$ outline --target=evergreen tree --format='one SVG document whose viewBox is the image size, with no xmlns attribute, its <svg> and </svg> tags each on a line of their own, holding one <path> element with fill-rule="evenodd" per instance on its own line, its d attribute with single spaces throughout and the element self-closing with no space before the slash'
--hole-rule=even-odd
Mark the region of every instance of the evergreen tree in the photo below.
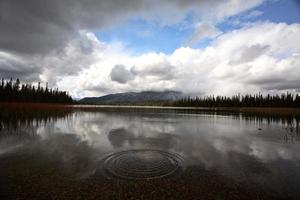
<svg viewBox="0 0 300 200">
<path fill-rule="evenodd" d="M 48 83 L 47 83 L 45 88 L 42 87 L 40 81 L 38 84 L 37 88 L 34 86 L 30 84 L 21 84 L 19 79 L 18 79 L 14 82 L 12 78 L 8 81 L 6 81 L 2 78 L 0 86 L 0 102 L 27 102 L 50 103 L 72 103 L 73 101 L 71 97 L 67 92 L 63 91 L 59 91 L 58 89 L 54 90 L 48 88 Z"/>
<path fill-rule="evenodd" d="M 238 95 L 230 97 L 222 96 L 217 96 L 197 97 L 193 98 L 189 97 L 186 97 L 182 99 L 174 101 L 170 104 L 173 106 L 184 107 L 191 107 L 189 106 L 198 107 L 287 107 L 300 108 L 300 97 L 298 94 L 292 95 L 294 94 L 289 93 L 278 95 L 271 95 L 269 94 L 264 97 L 261 93 L 253 95 L 249 94 L 245 95 Z"/>
</svg>

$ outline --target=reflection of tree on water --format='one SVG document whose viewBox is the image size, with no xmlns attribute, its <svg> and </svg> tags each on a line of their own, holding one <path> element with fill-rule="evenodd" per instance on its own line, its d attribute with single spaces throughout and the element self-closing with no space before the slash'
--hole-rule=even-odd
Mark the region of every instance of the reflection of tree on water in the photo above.
<svg viewBox="0 0 300 200">
<path fill-rule="evenodd" d="M 216 112 L 213 114 L 220 115 L 231 116 L 234 118 L 233 119 L 249 121 L 249 122 L 257 124 L 262 124 L 264 123 L 269 125 L 270 124 L 284 124 L 282 125 L 289 124 L 295 124 L 295 122 L 299 123 L 300 119 L 300 117 L 298 116 L 290 116 L 282 115 L 270 114 L 250 113 L 246 113 L 226 112 Z"/>
<path fill-rule="evenodd" d="M 24 128 L 29 128 L 33 126 L 36 127 L 47 124 L 48 122 L 55 121 L 58 119 L 68 117 L 72 113 L 72 109 L 63 108 L 59 109 L 51 108 L 26 108 L 22 107 L 10 108 L 2 107 L 1 105 L 0 120 L 0 133 L 1 135 L 8 131 L 13 132 L 13 130 L 16 132 L 20 132 Z"/>
<path fill-rule="evenodd" d="M 293 142 L 296 141 L 300 141 L 300 131 L 299 120 L 295 120 L 295 122 L 293 123 L 288 124 L 283 128 L 285 129 L 287 133 L 284 136 L 284 140 Z"/>
<path fill-rule="evenodd" d="M 2 168 L 6 170 L 13 166 L 16 168 L 22 168 L 21 166 L 25 164 L 27 168 L 33 171 L 39 169 L 41 163 L 48 165 L 49 169 L 57 169 L 60 173 L 61 171 L 78 176 L 88 176 L 93 173 L 98 166 L 98 161 L 99 153 L 89 146 L 87 142 L 82 140 L 72 133 L 64 132 L 54 132 L 55 125 L 59 120 L 71 117 L 73 110 L 67 109 L 57 110 L 35 109 L 5 109 L 4 112 L 0 112 L 0 155 L 3 162 L 0 166 L 0 172 Z M 43 134 L 39 134 L 41 130 Z M 47 166 L 44 170 L 48 170 Z"/>
<path fill-rule="evenodd" d="M 220 115 L 226 115 L 231 116 L 234 118 L 232 119 L 240 120 L 244 120 L 253 124 L 258 124 L 256 125 L 261 126 L 263 124 L 271 125 L 275 124 L 279 124 L 286 130 L 286 134 L 283 136 L 284 140 L 289 141 L 300 141 L 300 120 L 299 116 L 289 116 L 275 115 L 259 114 L 239 113 L 233 113 L 221 112 Z M 261 130 L 261 128 L 258 129 Z"/>
</svg>

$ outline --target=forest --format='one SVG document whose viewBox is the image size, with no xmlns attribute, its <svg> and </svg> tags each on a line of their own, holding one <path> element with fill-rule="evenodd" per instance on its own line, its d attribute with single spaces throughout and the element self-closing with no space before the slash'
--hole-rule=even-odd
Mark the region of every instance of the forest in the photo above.
<svg viewBox="0 0 300 200">
<path fill-rule="evenodd" d="M 263 95 L 259 93 L 254 95 L 249 94 L 245 95 L 236 95 L 231 97 L 221 96 L 215 96 L 199 97 L 191 98 L 193 97 L 188 97 L 178 100 L 169 103 L 173 106 L 184 107 L 281 107 L 300 108 L 300 96 L 297 94 L 293 94 L 289 93 L 278 95 L 279 94 L 273 95 Z"/>
<path fill-rule="evenodd" d="M 130 105 L 155 105 L 164 106 L 187 107 L 273 107 L 296 108 L 300 108 L 300 94 L 287 93 L 271 95 L 270 94 L 264 95 L 260 93 L 258 94 L 235 95 L 231 97 L 223 96 L 190 97 L 189 96 L 181 99 L 170 101 L 156 101 L 128 103 Z M 47 82 L 43 88 L 40 82 L 35 86 L 31 84 L 20 83 L 19 79 L 14 80 L 11 78 L 10 80 L 6 80 L 2 79 L 0 86 L 0 102 L 22 102 L 45 103 L 72 103 L 74 102 L 71 96 L 65 91 L 61 91 L 57 89 L 48 88 Z"/>
<path fill-rule="evenodd" d="M 12 78 L 9 80 L 5 80 L 2 78 L 0 86 L 0 102 L 23 102 L 46 103 L 72 103 L 73 101 L 71 96 L 65 91 L 59 91 L 58 89 L 54 89 L 48 88 L 48 84 L 46 83 L 45 87 L 42 87 L 40 81 L 37 86 L 35 86 L 31 84 L 24 84 L 26 83 L 21 84 L 19 79 L 16 79 L 15 82 Z"/>
</svg>

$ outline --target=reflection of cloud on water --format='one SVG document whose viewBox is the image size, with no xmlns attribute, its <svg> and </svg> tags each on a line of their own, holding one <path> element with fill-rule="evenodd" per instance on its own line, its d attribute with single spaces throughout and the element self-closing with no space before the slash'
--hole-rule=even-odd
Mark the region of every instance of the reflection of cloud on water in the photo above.
<svg viewBox="0 0 300 200">
<path fill-rule="evenodd" d="M 113 129 L 109 132 L 108 137 L 109 140 L 114 147 L 121 147 L 126 144 L 123 144 L 126 142 L 130 144 L 132 143 L 132 138 L 134 138 L 133 134 L 132 133 L 127 131 L 127 130 L 123 128 L 119 128 L 117 129 Z"/>
<path fill-rule="evenodd" d="M 150 115 L 146 113 L 127 113 L 110 112 L 84 113 L 80 112 L 75 114 L 68 118 L 56 120 L 34 128 L 23 129 L 20 131 L 33 133 L 38 136 L 33 139 L 29 139 L 29 144 L 17 146 L 24 143 L 24 139 L 18 140 L 9 143 L 4 142 L 0 143 L 0 151 L 2 155 L 10 152 L 22 150 L 30 152 L 41 152 L 45 155 L 53 155 L 66 166 L 75 167 L 77 171 L 83 174 L 90 174 L 97 167 L 97 158 L 107 153 L 123 149 L 143 148 L 162 149 L 181 154 L 184 158 L 187 165 L 196 165 L 205 167 L 205 169 L 212 170 L 216 169 L 226 174 L 239 173 L 241 169 L 246 169 L 250 173 L 258 175 L 260 169 L 262 173 L 267 173 L 274 163 L 284 161 L 290 165 L 285 165 L 286 169 L 300 160 L 300 147 L 298 143 L 293 144 L 285 143 L 282 137 L 285 132 L 280 126 L 273 125 L 269 126 L 265 125 L 260 125 L 262 131 L 257 131 L 257 125 L 250 123 L 238 118 L 234 119 L 229 116 L 189 115 L 177 115 L 173 114 L 155 115 Z M 253 166 L 254 171 L 247 167 L 247 165 Z"/>
<path fill-rule="evenodd" d="M 70 171 L 77 174 L 81 176 L 86 176 L 93 173 L 97 168 L 98 163 L 102 155 L 99 152 L 92 148 L 85 142 L 79 139 L 79 138 L 72 134 L 60 133 L 62 134 L 56 134 L 49 138 L 45 140 L 38 140 L 34 143 L 31 144 L 31 147 L 28 147 L 27 151 L 38 152 L 43 156 L 50 157 L 55 160 L 59 161 L 66 171 Z"/>
<path fill-rule="evenodd" d="M 34 124 L 30 124 L 26 125 L 23 125 L 18 128 L 14 129 L 1 129 L 0 132 L 0 156 L 3 155 L 11 153 L 23 147 L 24 146 L 29 145 L 31 141 L 36 139 L 37 137 L 36 132 L 38 128 L 34 126 L 32 125 Z"/>
<path fill-rule="evenodd" d="M 114 147 L 120 148 L 121 147 L 125 147 L 129 148 L 130 147 L 135 148 L 140 146 L 145 148 L 149 147 L 152 148 L 169 149 L 174 146 L 175 140 L 176 139 L 175 135 L 167 133 L 158 133 L 151 135 L 153 136 L 149 136 L 146 134 L 139 134 L 137 135 L 130 131 L 130 128 L 129 130 L 124 128 L 119 128 L 117 129 L 112 129 L 108 134 L 108 138 L 111 143 Z"/>
<path fill-rule="evenodd" d="M 149 117 L 142 117 L 134 115 L 127 116 L 125 115 L 113 115 L 99 112 L 97 113 L 77 115 L 71 122 L 67 120 L 59 120 L 52 124 L 44 127 L 40 127 L 39 134 L 44 137 L 51 137 L 49 133 L 53 134 L 63 132 L 73 133 L 83 140 L 95 148 L 101 147 L 101 149 L 111 150 L 116 147 L 134 147 L 131 145 L 136 145 L 140 146 L 145 145 L 155 145 L 158 147 L 164 148 L 171 145 L 173 141 L 172 136 L 175 129 L 173 122 L 167 123 L 167 121 L 172 121 L 167 119 L 163 121 L 154 120 L 150 120 Z M 121 144 L 123 140 L 127 144 Z"/>
<path fill-rule="evenodd" d="M 148 147 L 169 149 L 195 158 L 195 162 L 202 162 L 212 166 L 214 162 L 218 162 L 218 156 L 225 156 L 230 152 L 237 152 L 245 155 L 254 157 L 264 162 L 280 159 L 294 159 L 299 160 L 300 158 L 297 154 L 295 148 L 300 148 L 294 145 L 287 145 L 280 140 L 282 136 L 282 130 L 279 126 L 263 127 L 263 131 L 258 132 L 256 126 L 241 119 L 233 119 L 227 116 L 198 116 L 150 115 L 139 113 L 123 114 L 98 112 L 100 113 L 82 113 L 73 118 L 60 120 L 48 126 L 42 127 L 43 131 L 39 130 L 40 135 L 51 133 L 66 132 L 76 135 L 83 141 L 85 141 L 94 148 L 98 148 L 108 151 L 112 151 L 116 148 L 130 148 L 148 146 Z"/>
<path fill-rule="evenodd" d="M 251 150 L 250 155 L 252 155 L 266 162 L 266 161 L 279 160 L 277 159 L 288 160 L 298 160 L 300 159 L 300 155 L 293 153 L 298 149 L 294 149 L 293 151 L 293 147 L 286 148 L 286 146 L 284 145 L 280 145 L 273 143 L 267 143 L 260 141 L 253 141 L 253 142 L 249 144 L 249 146 Z"/>
<path fill-rule="evenodd" d="M 5 141 L 1 141 L 0 146 L 0 157 L 2 154 L 6 154 L 13 151 L 17 150 L 17 149 L 22 147 L 23 145 L 24 144 L 20 143 L 15 144 L 13 141 L 13 144 L 10 144 L 8 141 L 4 140 Z"/>
<path fill-rule="evenodd" d="M 24 157 L 29 159 L 31 163 L 28 165 L 29 169 L 34 169 L 35 165 L 35 161 L 45 163 L 56 163 L 54 166 L 62 170 L 76 175 L 79 177 L 86 177 L 95 173 L 95 171 L 99 168 L 99 164 L 100 160 L 104 154 L 92 148 L 85 142 L 81 140 L 73 134 L 63 133 L 58 133 L 46 138 L 39 137 L 35 137 L 30 139 L 21 139 L 17 136 L 13 136 L 6 138 L 8 139 L 1 140 L 0 147 L 0 160 L 2 155 L 6 160 L 9 164 L 11 157 L 13 161 L 15 156 L 19 156 Z"/>
</svg>

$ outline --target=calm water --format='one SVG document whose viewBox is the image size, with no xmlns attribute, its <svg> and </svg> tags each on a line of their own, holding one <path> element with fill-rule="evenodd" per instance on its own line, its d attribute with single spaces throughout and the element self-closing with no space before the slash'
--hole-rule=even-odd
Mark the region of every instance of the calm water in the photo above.
<svg viewBox="0 0 300 200">
<path fill-rule="evenodd" d="M 300 182 L 300 153 L 299 121 L 293 118 L 284 118 L 222 114 L 150 110 L 136 111 L 78 111 L 74 110 L 61 116 L 34 116 L 29 119 L 18 116 L 2 118 L 0 133 L 0 192 L 3 198 L 22 198 L 26 199 L 53 198 L 72 199 L 74 195 L 84 198 L 122 199 L 127 198 L 150 198 L 223 199 L 298 199 Z"/>
</svg>

